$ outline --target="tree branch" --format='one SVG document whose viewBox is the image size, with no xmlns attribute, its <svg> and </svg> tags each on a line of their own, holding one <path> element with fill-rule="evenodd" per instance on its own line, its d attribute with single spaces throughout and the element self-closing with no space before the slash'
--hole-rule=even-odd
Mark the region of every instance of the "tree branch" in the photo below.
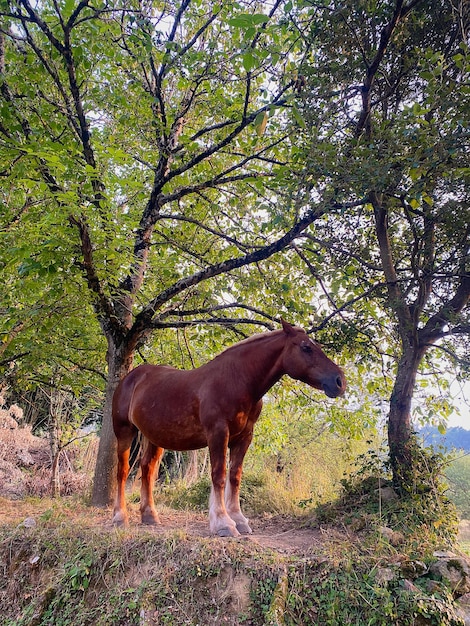
<svg viewBox="0 0 470 626">
<path fill-rule="evenodd" d="M 165 214 L 161 213 L 158 221 L 166 219 L 185 222 L 192 224 L 204 231 L 216 236 L 218 238 L 236 246 L 240 250 L 245 252 L 254 246 L 249 246 L 240 242 L 236 239 L 220 231 L 218 231 L 208 226 L 199 220 L 180 214 Z"/>
<path fill-rule="evenodd" d="M 98 318 L 102 326 L 109 326 L 109 330 L 113 332 L 116 337 L 120 337 L 125 329 L 123 327 L 116 316 L 112 302 L 105 294 L 102 288 L 95 264 L 91 239 L 88 226 L 84 217 L 78 218 L 70 214 L 69 220 L 72 225 L 78 228 L 81 242 L 81 249 L 83 258 L 83 262 L 82 266 L 85 272 L 87 283 L 89 288 L 97 297 L 95 308 Z"/>
<path fill-rule="evenodd" d="M 199 319 L 185 320 L 170 322 L 162 322 L 156 321 L 151 323 L 151 329 L 170 329 L 186 328 L 199 325 L 210 325 L 233 326 L 243 324 L 259 326 L 263 326 L 269 330 L 274 330 L 275 327 L 270 323 L 254 318 L 238 318 L 212 317 L 208 318 L 204 317 Z"/>
<path fill-rule="evenodd" d="M 434 343 L 443 336 L 444 328 L 466 307 L 470 300 L 470 273 L 461 277 L 458 286 L 454 295 L 449 301 L 444 304 L 438 312 L 429 319 L 424 327 L 418 331 L 421 345 L 428 345 Z"/>
<path fill-rule="evenodd" d="M 215 312 L 230 309 L 242 309 L 264 317 L 274 322 L 275 318 L 258 308 L 236 301 L 231 303 L 215 305 L 191 310 L 169 309 L 160 315 L 158 317 L 153 323 L 160 323 L 169 317 L 173 316 L 182 318 L 187 317 L 193 317 L 197 315 L 210 315 Z"/>
<path fill-rule="evenodd" d="M 454 361 L 465 367 L 470 367 L 470 360 L 459 357 L 456 353 L 446 347 L 441 345 L 437 345 L 434 343 L 430 343 L 426 344 L 423 344 L 427 347 L 437 348 L 447 354 Z"/>
<path fill-rule="evenodd" d="M 265 260 L 285 248 L 309 226 L 320 217 L 329 209 L 341 207 L 335 203 L 329 206 L 317 207 L 313 208 L 287 232 L 273 243 L 262 247 L 255 251 L 239 257 L 235 257 L 209 266 L 202 270 L 177 281 L 170 287 L 159 294 L 136 316 L 134 324 L 129 333 L 129 341 L 136 341 L 138 337 L 149 329 L 154 315 L 159 310 L 161 306 L 186 289 L 218 275 L 223 274 L 247 265 Z"/>
<path fill-rule="evenodd" d="M 389 236 L 387 220 L 388 216 L 387 210 L 380 200 L 377 192 L 371 192 L 370 197 L 374 212 L 376 232 L 382 264 L 382 268 L 387 282 L 388 297 L 389 303 L 396 312 L 399 323 L 400 335 L 403 343 L 406 344 L 413 341 L 415 330 L 410 310 L 400 287 L 399 280 L 394 266 L 392 248 Z"/>
<path fill-rule="evenodd" d="M 366 60 L 367 70 L 365 79 L 361 88 L 362 102 L 362 107 L 360 115 L 355 128 L 355 136 L 359 137 L 364 130 L 369 137 L 371 130 L 371 122 L 370 118 L 371 112 L 371 92 L 375 79 L 377 73 L 395 29 L 398 23 L 413 7 L 417 2 L 412 3 L 408 6 L 404 6 L 404 0 L 396 0 L 395 9 L 392 17 L 388 24 L 383 28 L 380 37 L 380 41 L 374 57 L 369 64 Z"/>
<path fill-rule="evenodd" d="M 235 129 L 218 142 L 210 146 L 195 156 L 189 161 L 178 168 L 171 170 L 166 177 L 164 183 L 168 182 L 172 179 L 183 174 L 222 149 L 231 143 L 246 127 L 253 123 L 259 113 L 267 111 L 274 105 L 281 106 L 286 103 L 286 99 L 283 99 L 283 95 L 292 87 L 295 81 L 292 81 L 282 88 L 272 101 L 243 118 L 237 125 Z"/>
</svg>

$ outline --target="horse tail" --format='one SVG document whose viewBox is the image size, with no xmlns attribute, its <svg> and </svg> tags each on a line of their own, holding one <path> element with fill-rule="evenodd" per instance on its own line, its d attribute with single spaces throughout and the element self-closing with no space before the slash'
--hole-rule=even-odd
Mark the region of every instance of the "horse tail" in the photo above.
<svg viewBox="0 0 470 626">
<path fill-rule="evenodd" d="M 112 408 L 113 429 L 118 440 L 124 435 L 127 439 L 132 432 L 132 438 L 137 430 L 132 421 L 131 410 L 132 399 L 134 394 L 134 390 L 137 380 L 136 373 L 137 368 L 133 370 L 120 381 L 113 395 Z"/>
</svg>

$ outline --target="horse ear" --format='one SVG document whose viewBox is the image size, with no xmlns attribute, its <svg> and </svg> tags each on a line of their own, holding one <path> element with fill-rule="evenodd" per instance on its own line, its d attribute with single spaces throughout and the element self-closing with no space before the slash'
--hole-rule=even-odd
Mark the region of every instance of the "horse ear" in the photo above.
<svg viewBox="0 0 470 626">
<path fill-rule="evenodd" d="M 284 332 L 288 335 L 289 335 L 293 334 L 294 328 L 294 327 L 282 318 L 281 317 L 281 321 Z"/>
</svg>

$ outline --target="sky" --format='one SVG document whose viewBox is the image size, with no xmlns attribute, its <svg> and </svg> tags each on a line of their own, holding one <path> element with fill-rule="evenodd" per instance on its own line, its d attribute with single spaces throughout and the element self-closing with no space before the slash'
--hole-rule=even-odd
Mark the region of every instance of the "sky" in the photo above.
<svg viewBox="0 0 470 626">
<path fill-rule="evenodd" d="M 447 426 L 449 428 L 459 426 L 468 430 L 470 430 L 470 381 L 468 381 L 462 385 L 457 383 L 453 383 L 450 388 L 452 396 L 454 397 L 456 405 L 458 406 L 460 414 L 454 413 L 449 419 Z"/>
</svg>

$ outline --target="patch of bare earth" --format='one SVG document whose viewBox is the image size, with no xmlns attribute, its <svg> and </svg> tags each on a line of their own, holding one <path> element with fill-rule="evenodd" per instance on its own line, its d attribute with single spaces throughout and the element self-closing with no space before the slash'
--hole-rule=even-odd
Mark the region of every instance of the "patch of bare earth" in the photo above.
<svg viewBox="0 0 470 626">
<path fill-rule="evenodd" d="M 113 532 L 114 528 L 111 522 L 112 514 L 111 509 L 103 509 L 86 506 L 75 498 L 62 498 L 56 501 L 50 498 L 15 500 L 0 497 L 0 524 L 10 525 L 33 524 L 47 518 L 49 526 L 67 523 L 82 528 L 101 529 L 105 532 Z M 251 518 L 250 522 L 253 530 L 253 534 L 230 540 L 250 542 L 264 548 L 268 548 L 285 555 L 311 555 L 316 553 L 326 541 L 345 539 L 347 532 L 339 529 L 304 527 L 302 520 L 285 516 L 265 515 Z M 138 504 L 129 505 L 129 533 L 140 533 L 171 534 L 177 532 L 196 537 L 210 537 L 207 514 L 176 510 L 164 507 L 159 512 L 160 524 L 153 526 L 140 525 Z"/>
</svg>

